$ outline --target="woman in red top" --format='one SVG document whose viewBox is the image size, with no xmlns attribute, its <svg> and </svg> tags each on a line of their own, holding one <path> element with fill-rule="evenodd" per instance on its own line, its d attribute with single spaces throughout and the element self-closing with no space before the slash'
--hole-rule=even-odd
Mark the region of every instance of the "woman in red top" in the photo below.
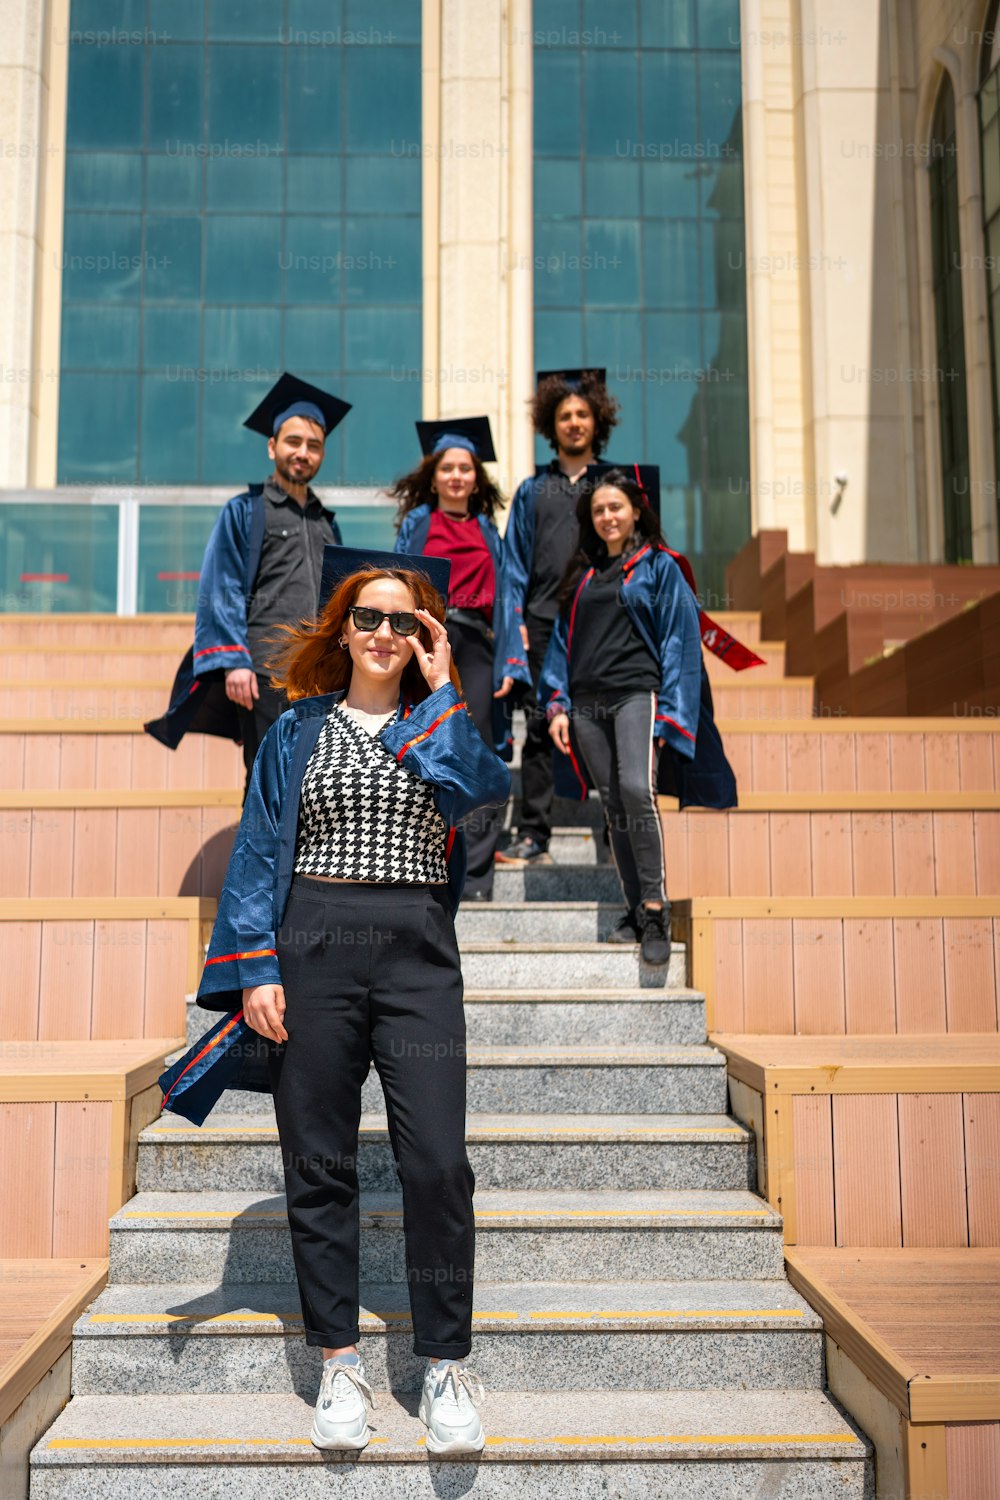
<svg viewBox="0 0 1000 1500">
<path fill-rule="evenodd" d="M 483 465 L 496 460 L 488 417 L 479 417 L 416 423 L 424 457 L 418 467 L 395 483 L 391 493 L 399 502 L 397 552 L 446 558 L 452 564 L 445 624 L 470 713 L 483 739 L 505 758 L 510 756 L 509 726 L 504 703 L 515 680 L 530 682 L 527 660 L 504 579 L 503 549 L 494 519 L 503 499 Z M 500 810 L 491 807 L 475 815 L 465 826 L 469 862 L 464 895 L 479 900 L 492 900 L 494 859 L 500 827 Z"/>
</svg>

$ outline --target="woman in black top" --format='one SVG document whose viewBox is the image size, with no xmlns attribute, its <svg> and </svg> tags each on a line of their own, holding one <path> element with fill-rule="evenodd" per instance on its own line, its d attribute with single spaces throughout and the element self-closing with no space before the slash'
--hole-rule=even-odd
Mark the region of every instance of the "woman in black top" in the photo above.
<svg viewBox="0 0 1000 1500">
<path fill-rule="evenodd" d="M 613 471 L 577 503 L 581 547 L 567 569 L 561 592 L 561 611 L 543 668 L 541 692 L 549 715 L 550 736 L 561 751 L 571 755 L 570 708 L 574 742 L 601 797 L 612 853 L 627 903 L 627 911 L 608 941 L 626 943 L 641 939 L 642 957 L 649 963 L 665 965 L 670 957 L 669 905 L 666 901 L 663 839 L 656 797 L 657 760 L 665 742 L 681 754 L 693 755 L 701 664 L 700 630 L 696 602 L 664 544 L 657 519 L 638 486 L 621 471 Z"/>
</svg>

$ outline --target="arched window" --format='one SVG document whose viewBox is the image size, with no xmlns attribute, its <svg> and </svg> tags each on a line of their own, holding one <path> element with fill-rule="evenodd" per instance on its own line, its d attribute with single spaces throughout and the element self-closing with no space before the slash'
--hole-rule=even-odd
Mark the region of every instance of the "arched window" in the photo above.
<svg viewBox="0 0 1000 1500">
<path fill-rule="evenodd" d="M 939 400 L 941 470 L 946 562 L 972 561 L 972 541 L 966 375 L 962 297 L 962 260 L 959 233 L 955 107 L 951 79 L 944 75 L 933 120 L 930 161 L 930 191 L 935 319 L 937 345 L 936 378 Z"/>
<path fill-rule="evenodd" d="M 995 30 L 997 7 L 994 3 L 990 25 L 984 33 L 982 44 L 982 80 L 979 97 L 983 211 L 983 233 L 986 252 L 986 282 L 989 305 L 989 321 L 992 379 L 992 406 L 996 473 L 1000 474 L 1000 41 Z"/>
</svg>

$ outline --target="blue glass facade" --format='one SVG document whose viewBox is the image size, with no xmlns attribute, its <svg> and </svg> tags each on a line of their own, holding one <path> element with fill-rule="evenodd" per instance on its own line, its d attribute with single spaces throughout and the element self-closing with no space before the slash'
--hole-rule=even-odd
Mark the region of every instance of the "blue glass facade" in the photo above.
<svg viewBox="0 0 1000 1500">
<path fill-rule="evenodd" d="M 420 398 L 421 326 L 420 4 L 415 0 L 118 0 L 113 26 L 102 0 L 73 0 L 71 11 L 58 477 L 60 483 L 242 484 L 268 467 L 261 441 L 240 426 L 277 374 L 287 368 L 348 398 L 355 408 L 330 443 L 320 482 L 382 485 L 410 465 Z"/>
<path fill-rule="evenodd" d="M 663 482 L 661 513 L 668 540 L 691 557 L 703 592 L 719 604 L 725 564 L 750 535 L 749 448 L 739 4 L 734 0 L 536 0 L 534 12 L 535 346 L 538 368 L 604 366 L 623 413 L 605 457 L 659 463 Z M 540 443 L 539 462 L 552 454 Z"/>
</svg>

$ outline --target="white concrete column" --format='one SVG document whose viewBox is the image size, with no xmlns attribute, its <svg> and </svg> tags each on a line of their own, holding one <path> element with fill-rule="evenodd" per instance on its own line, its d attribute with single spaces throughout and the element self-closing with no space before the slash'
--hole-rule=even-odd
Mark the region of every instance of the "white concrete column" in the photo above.
<svg viewBox="0 0 1000 1500">
<path fill-rule="evenodd" d="M 424 344 L 425 366 L 424 412 L 428 417 L 488 413 L 497 445 L 500 481 L 508 491 L 530 465 L 531 441 L 524 403 L 531 392 L 531 43 L 530 0 L 424 0 Z"/>
<path fill-rule="evenodd" d="M 53 69 L 57 72 L 56 87 L 65 101 L 68 0 L 56 5 L 46 0 L 4 0 L 0 33 L 0 201 L 4 209 L 0 227 L 0 487 L 21 487 L 33 481 L 32 460 L 35 431 L 43 410 L 49 419 L 58 406 L 58 330 L 54 351 L 39 344 L 40 285 L 45 278 L 45 261 L 53 250 L 46 237 L 47 206 L 54 192 L 58 203 L 60 248 L 64 149 L 64 130 L 52 137 L 50 113 Z M 56 31 L 61 36 L 62 46 L 53 46 Z M 52 270 L 58 275 L 58 249 Z"/>
</svg>

